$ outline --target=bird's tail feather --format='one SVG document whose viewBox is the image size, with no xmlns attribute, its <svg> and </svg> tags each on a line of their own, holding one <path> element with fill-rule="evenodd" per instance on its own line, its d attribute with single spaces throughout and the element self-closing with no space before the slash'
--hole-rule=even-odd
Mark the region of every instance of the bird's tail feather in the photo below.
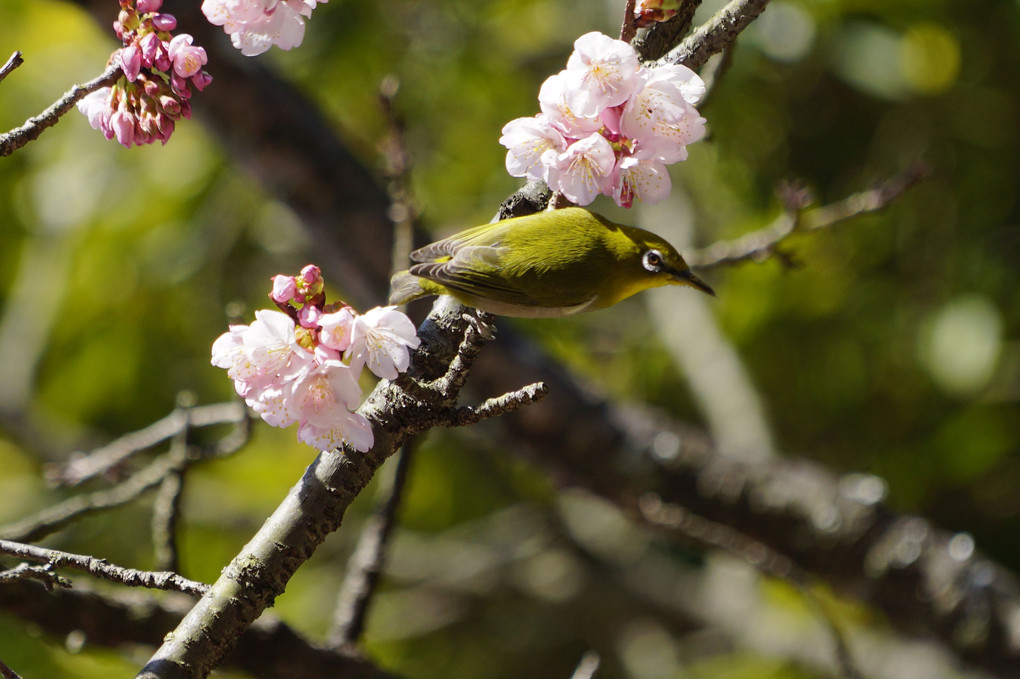
<svg viewBox="0 0 1020 679">
<path fill-rule="evenodd" d="M 421 283 L 422 279 L 409 273 L 407 270 L 398 272 L 392 276 L 390 283 L 390 288 L 389 305 L 400 305 L 430 294 L 423 289 Z"/>
</svg>

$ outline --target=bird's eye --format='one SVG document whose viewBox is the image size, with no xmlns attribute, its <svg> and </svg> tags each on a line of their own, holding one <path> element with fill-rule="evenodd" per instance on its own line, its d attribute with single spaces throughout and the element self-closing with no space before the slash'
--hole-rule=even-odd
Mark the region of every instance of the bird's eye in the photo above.
<svg viewBox="0 0 1020 679">
<path fill-rule="evenodd" d="M 656 273 L 660 271 L 663 260 L 661 253 L 656 250 L 650 250 L 643 254 L 642 263 L 644 268 L 650 272 Z"/>
</svg>

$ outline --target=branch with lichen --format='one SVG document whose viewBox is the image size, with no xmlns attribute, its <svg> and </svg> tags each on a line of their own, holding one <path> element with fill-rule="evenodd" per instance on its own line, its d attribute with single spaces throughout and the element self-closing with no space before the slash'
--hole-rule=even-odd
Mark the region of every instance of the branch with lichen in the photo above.
<svg viewBox="0 0 1020 679">
<path fill-rule="evenodd" d="M 0 553 L 32 562 L 45 563 L 48 569 L 65 568 L 83 571 L 97 577 L 131 587 L 139 587 L 175 591 L 196 595 L 202 595 L 208 590 L 208 586 L 185 578 L 175 573 L 166 571 L 158 572 L 137 570 L 110 564 L 106 560 L 90 556 L 76 554 L 0 539 Z M 68 586 L 63 582 L 57 582 L 63 586 Z"/>
</svg>

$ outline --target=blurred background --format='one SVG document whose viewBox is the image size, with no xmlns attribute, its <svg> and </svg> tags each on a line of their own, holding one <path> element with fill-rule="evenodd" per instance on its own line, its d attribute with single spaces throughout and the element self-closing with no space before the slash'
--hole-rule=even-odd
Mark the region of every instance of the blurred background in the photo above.
<svg viewBox="0 0 1020 679">
<path fill-rule="evenodd" d="M 686 250 L 762 228 L 784 212 L 776 189 L 784 182 L 803 182 L 822 206 L 881 183 L 923 160 L 931 175 L 881 212 L 789 240 L 779 257 L 706 272 L 715 301 L 676 290 L 656 290 L 603 312 L 563 320 L 499 321 L 535 338 L 597 392 L 623 403 L 646 402 L 711 430 L 725 452 L 754 459 L 776 454 L 812 458 L 839 472 L 867 472 L 886 479 L 888 505 L 972 536 L 998 562 L 1020 572 L 1020 232 L 1017 221 L 1020 3 L 1000 0 L 776 0 L 746 32 L 702 110 L 711 137 L 691 147 L 689 161 L 673 166 L 674 192 L 667 202 L 623 212 L 603 197 L 593 206 L 613 218 L 661 232 Z M 121 148 L 75 113 L 0 164 L 0 525 L 51 504 L 68 492 L 46 488 L 42 467 L 146 426 L 171 411 L 183 392 L 200 404 L 228 400 L 233 391 L 223 372 L 209 365 L 209 347 L 229 322 L 266 306 L 269 278 L 315 261 L 316 246 L 287 205 L 271 199 L 197 121 L 181 124 L 166 147 Z M 540 470 L 513 457 L 488 428 L 428 434 L 414 462 L 388 573 L 369 617 L 364 648 L 379 666 L 410 677 L 568 677 L 588 649 L 602 656 L 600 677 L 789 679 L 837 676 L 826 626 L 796 592 L 723 557 L 680 548 L 630 523 L 609 506 L 578 491 L 559 492 Z M 386 125 L 377 100 L 384 77 L 400 80 L 394 105 L 405 123 L 414 200 L 423 226 L 438 236 L 488 220 L 520 182 L 506 175 L 499 131 L 509 119 L 535 114 L 540 82 L 563 67 L 576 36 L 594 29 L 617 35 L 624 3 L 577 0 L 394 0 L 384 3 L 336 0 L 316 8 L 301 48 L 259 57 L 322 108 L 353 155 L 381 173 Z M 264 520 L 315 455 L 292 432 L 258 424 L 250 444 L 236 456 L 204 465 L 189 477 L 182 529 L 182 572 L 210 583 Z M 79 5 L 45 0 L 0 0 L 0 58 L 21 49 L 26 63 L 0 84 L 0 129 L 8 130 L 41 111 L 70 86 L 99 75 L 114 47 L 115 1 L 101 26 Z M 53 638 L 0 611 L 0 658 L 26 677 L 101 677 L 134 673 L 152 649 L 106 650 Z M 324 635 L 357 529 L 379 498 L 373 486 L 277 602 L 274 612 L 312 638 Z M 867 676 L 956 677 L 966 673 L 933 644 L 888 635 L 880 615 L 846 601 L 837 604 Z M 140 568 L 152 568 L 147 499 L 139 504 L 88 519 L 49 539 L 46 544 Z M 327 272 L 337 295 L 343 295 L 343 272 Z M 699 22 L 725 3 L 705 0 Z"/>
</svg>

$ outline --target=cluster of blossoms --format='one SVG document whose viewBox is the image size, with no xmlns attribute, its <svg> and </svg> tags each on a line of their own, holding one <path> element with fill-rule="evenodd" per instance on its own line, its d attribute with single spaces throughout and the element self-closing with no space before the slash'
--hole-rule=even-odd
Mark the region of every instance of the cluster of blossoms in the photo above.
<svg viewBox="0 0 1020 679">
<path fill-rule="evenodd" d="M 628 44 L 593 31 L 577 39 L 566 69 L 544 81 L 539 94 L 540 115 L 512 120 L 503 127 L 500 143 L 509 149 L 505 163 L 510 175 L 543 181 L 577 205 L 590 204 L 599 193 L 611 196 L 620 205 L 629 208 L 635 199 L 654 203 L 666 197 L 672 187 L 666 165 L 686 159 L 687 145 L 704 137 L 706 120 L 693 107 L 705 93 L 705 83 L 691 70 L 681 65 L 641 66 L 636 51 Z"/>
<path fill-rule="evenodd" d="M 210 23 L 223 27 L 225 32 L 230 35 L 234 47 L 240 50 L 244 56 L 253 56 L 266 52 L 273 44 L 286 51 L 301 44 L 304 35 L 305 21 L 319 2 L 325 3 L 329 0 L 203 0 L 202 11 Z"/>
<path fill-rule="evenodd" d="M 277 275 L 270 296 L 280 310 L 258 310 L 251 325 L 232 325 L 212 346 L 212 365 L 226 369 L 239 395 L 270 425 L 284 427 L 298 422 L 298 439 L 322 451 L 346 444 L 362 453 L 373 445 L 373 433 L 367 419 L 354 411 L 362 399 L 358 379 L 364 366 L 380 378 L 394 379 L 409 366 L 409 351 L 421 343 L 409 318 L 394 307 L 376 307 L 361 315 L 342 303 L 325 304 L 324 284 L 319 268 L 308 264 L 297 277 Z"/>
<path fill-rule="evenodd" d="M 120 0 L 121 10 L 113 28 L 125 46 L 115 52 L 111 60 L 120 65 L 123 75 L 112 87 L 104 87 L 89 94 L 78 102 L 78 109 L 87 116 L 92 127 L 101 130 L 108 139 L 116 138 L 118 142 L 127 147 L 160 141 L 165 144 L 173 131 L 177 120 L 190 117 L 191 85 L 201 92 L 211 81 L 211 76 L 201 68 L 207 63 L 206 50 L 193 44 L 193 37 L 187 34 L 171 35 L 177 23 L 172 15 L 158 12 L 163 0 Z"/>
</svg>

